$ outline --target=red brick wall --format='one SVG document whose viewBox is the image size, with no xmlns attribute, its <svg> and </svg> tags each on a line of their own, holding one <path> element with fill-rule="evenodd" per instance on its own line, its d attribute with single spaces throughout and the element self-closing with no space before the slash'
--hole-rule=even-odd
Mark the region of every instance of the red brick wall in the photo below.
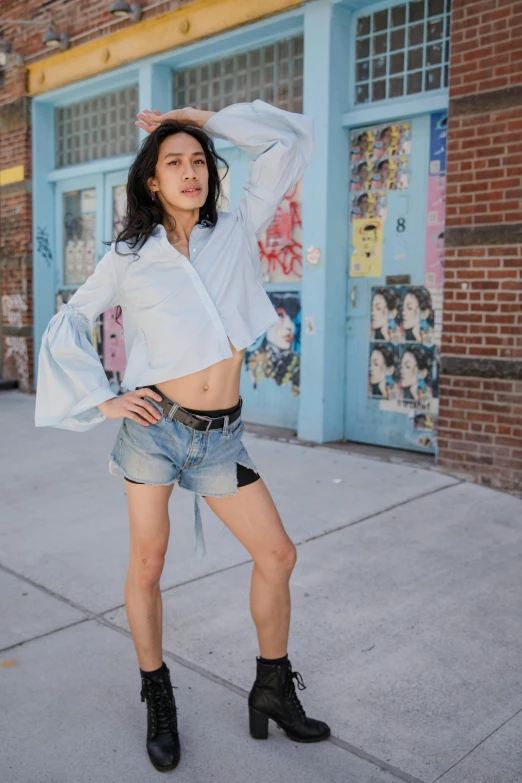
<svg viewBox="0 0 522 783">
<path fill-rule="evenodd" d="M 25 167 L 25 182 L 0 187 L 0 320 L 2 327 L 0 342 L 0 377 L 17 379 L 22 390 L 31 391 L 34 385 L 33 370 L 34 347 L 32 335 L 33 315 L 32 288 L 31 199 L 31 132 L 29 118 L 29 102 L 24 98 L 26 83 L 25 66 L 11 57 L 5 72 L 4 86 L 0 91 L 0 169 L 21 165 Z M 0 24 L 5 40 L 13 45 L 14 53 L 22 56 L 29 62 L 46 58 L 50 53 L 42 46 L 42 39 L 52 18 L 59 32 L 69 34 L 72 48 L 130 25 L 129 21 L 116 19 L 109 12 L 110 0 L 94 0 L 90 2 L 51 0 L 46 2 L 11 0 L 2 0 L 0 18 L 40 21 L 36 26 Z M 170 0 L 157 4 L 152 0 L 144 10 L 143 20 L 188 5 L 192 0 Z M 21 322 L 22 330 L 16 325 Z"/>
<path fill-rule="evenodd" d="M 439 467 L 497 488 L 522 489 L 522 261 L 522 3 L 512 0 L 453 0 L 450 78 L 450 107 L 448 140 L 445 269 L 439 432 Z"/>
</svg>

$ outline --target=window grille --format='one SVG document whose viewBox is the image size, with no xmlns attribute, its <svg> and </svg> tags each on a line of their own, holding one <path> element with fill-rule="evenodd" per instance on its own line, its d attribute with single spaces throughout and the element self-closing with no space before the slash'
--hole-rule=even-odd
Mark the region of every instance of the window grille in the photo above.
<svg viewBox="0 0 522 783">
<path fill-rule="evenodd" d="M 203 110 L 218 111 L 228 105 L 238 102 L 250 102 L 259 98 L 288 111 L 302 112 L 303 100 L 303 36 L 301 35 L 226 58 L 188 68 L 175 73 L 174 86 L 174 104 L 178 109 L 188 105 Z"/>
<path fill-rule="evenodd" d="M 356 20 L 355 65 L 355 104 L 362 104 L 424 92 L 448 86 L 448 73 L 450 34 L 451 0 L 411 0 L 392 7 L 361 16 Z"/>
<path fill-rule="evenodd" d="M 138 110 L 138 86 L 131 86 L 126 88 L 56 109 L 56 168 L 87 162 L 103 158 L 133 153 L 138 143 L 138 131 L 135 121 Z"/>
</svg>

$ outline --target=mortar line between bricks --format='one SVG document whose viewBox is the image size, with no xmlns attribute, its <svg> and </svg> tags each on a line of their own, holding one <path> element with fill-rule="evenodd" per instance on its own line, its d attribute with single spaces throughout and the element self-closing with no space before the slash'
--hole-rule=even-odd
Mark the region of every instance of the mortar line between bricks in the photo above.
<svg viewBox="0 0 522 783">
<path fill-rule="evenodd" d="M 518 715 L 522 712 L 522 708 L 521 708 L 503 722 L 479 742 L 469 751 L 465 754 L 456 762 L 452 765 L 439 776 L 431 782 L 433 783 L 437 783 L 443 779 L 449 772 L 459 765 L 478 748 L 497 732 Z"/>
<path fill-rule="evenodd" d="M 359 758 L 389 773 L 398 780 L 408 783 L 423 783 L 425 782 L 405 772 L 383 760 L 341 739 L 331 735 L 326 741 Z M 181 666 L 190 670 L 208 680 L 227 689 L 244 698 L 248 699 L 248 691 L 228 680 L 215 674 L 209 670 L 178 655 L 166 649 L 163 649 L 163 656 L 171 659 Z M 101 616 L 92 618 L 100 624 L 125 636 L 132 639 L 131 633 Z"/>
</svg>

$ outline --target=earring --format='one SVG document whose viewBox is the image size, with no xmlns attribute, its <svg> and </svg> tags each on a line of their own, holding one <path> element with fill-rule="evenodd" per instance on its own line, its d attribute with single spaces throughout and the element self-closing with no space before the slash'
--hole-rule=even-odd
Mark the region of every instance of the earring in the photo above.
<svg viewBox="0 0 522 783">
<path fill-rule="evenodd" d="M 155 192 L 151 190 L 150 192 L 151 198 L 154 201 L 156 197 L 156 196 Z"/>
</svg>

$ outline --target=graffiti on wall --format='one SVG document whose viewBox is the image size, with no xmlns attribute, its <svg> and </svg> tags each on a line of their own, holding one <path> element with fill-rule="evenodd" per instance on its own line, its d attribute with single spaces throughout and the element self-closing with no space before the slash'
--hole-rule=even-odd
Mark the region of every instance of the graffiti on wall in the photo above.
<svg viewBox="0 0 522 783">
<path fill-rule="evenodd" d="M 10 359 L 14 362 L 16 373 L 22 388 L 29 389 L 29 362 L 27 344 L 26 338 L 15 336 L 5 336 L 5 340 L 6 352 L 4 358 L 5 360 Z M 2 309 L 2 313 L 8 325 L 18 328 L 22 327 L 23 323 L 23 314 L 28 308 L 26 297 L 21 294 L 17 293 L 15 294 L 3 295 L 1 301 Z"/>
<path fill-rule="evenodd" d="M 295 396 L 299 396 L 300 386 L 300 351 L 301 309 L 299 292 L 269 292 L 268 295 L 280 318 L 280 322 L 273 326 L 248 349 L 246 355 L 245 366 L 253 382 L 254 390 L 263 380 L 272 379 L 279 386 L 290 383 L 292 392 Z"/>
<path fill-rule="evenodd" d="M 37 226 L 36 232 L 37 254 L 43 258 L 48 268 L 50 268 L 53 260 L 53 256 L 51 248 L 49 235 L 46 227 Z"/>
<path fill-rule="evenodd" d="M 263 236 L 259 241 L 261 268 L 267 282 L 299 282 L 302 278 L 303 253 L 302 244 L 302 181 L 299 181 L 286 195 L 283 201 L 278 207 L 273 220 Z"/>
</svg>

